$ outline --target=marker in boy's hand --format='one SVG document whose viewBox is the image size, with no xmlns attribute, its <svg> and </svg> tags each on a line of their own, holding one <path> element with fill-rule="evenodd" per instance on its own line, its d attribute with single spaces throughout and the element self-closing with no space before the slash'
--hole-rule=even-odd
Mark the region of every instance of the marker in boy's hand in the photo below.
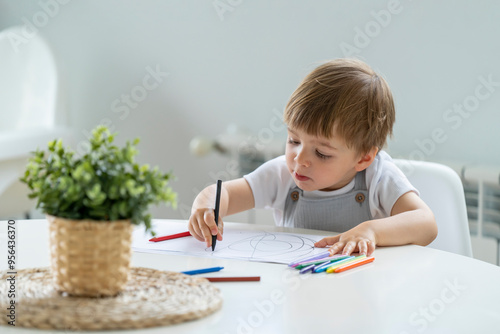
<svg viewBox="0 0 500 334">
<path fill-rule="evenodd" d="M 193 204 L 191 215 L 189 219 L 188 228 L 191 234 L 198 240 L 206 243 L 207 248 L 212 246 L 212 237 L 217 235 L 217 240 L 222 241 L 223 228 L 222 213 L 226 211 L 220 210 L 220 206 L 223 202 L 223 198 L 228 196 L 223 196 L 224 191 L 224 187 L 221 188 L 221 193 L 219 205 L 219 213 L 218 222 L 216 224 L 214 203 L 216 202 L 216 185 L 213 185 L 206 188 L 198 195 Z"/>
<path fill-rule="evenodd" d="M 205 241 L 207 247 L 211 247 L 212 243 L 212 236 L 217 236 L 217 240 L 222 241 L 223 226 L 224 224 L 219 214 L 219 219 L 218 226 L 216 225 L 215 220 L 214 210 L 210 208 L 201 208 L 193 211 L 190 218 L 188 228 L 193 237 L 200 241 Z"/>
<path fill-rule="evenodd" d="M 216 198 L 216 185 L 211 185 L 205 188 L 196 198 L 192 206 L 191 215 L 189 219 L 188 228 L 191 234 L 198 240 L 206 243 L 207 248 L 212 246 L 212 236 L 216 235 L 218 241 L 222 241 L 224 224 L 222 218 L 228 215 L 243 211 L 248 210 L 254 207 L 254 202 L 251 190 L 247 182 L 243 179 L 226 181 L 222 183 L 219 207 L 219 216 L 218 227 L 215 222 L 214 205 Z"/>
</svg>

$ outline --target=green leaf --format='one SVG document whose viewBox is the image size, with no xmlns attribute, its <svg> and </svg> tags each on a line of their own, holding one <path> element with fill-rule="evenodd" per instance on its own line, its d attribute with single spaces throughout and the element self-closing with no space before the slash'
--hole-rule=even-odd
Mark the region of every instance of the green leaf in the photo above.
<svg viewBox="0 0 500 334">
<path fill-rule="evenodd" d="M 48 152 L 37 149 L 29 159 L 21 181 L 26 184 L 29 189 L 28 197 L 37 199 L 37 207 L 47 213 L 71 219 L 81 219 L 85 218 L 100 220 L 130 219 L 134 224 L 144 224 L 147 231 L 151 231 L 151 217 L 147 212 L 150 205 L 162 203 L 168 204 L 175 208 L 176 204 L 176 194 L 167 183 L 172 177 L 172 173 L 163 173 L 156 167 L 152 168 L 146 164 L 141 166 L 133 160 L 138 153 L 136 146 L 139 142 L 137 138 L 121 147 L 114 146 L 115 134 L 111 134 L 108 128 L 104 126 L 98 126 L 93 130 L 89 143 L 90 151 L 82 156 L 78 156 L 71 150 L 63 145 L 62 140 L 53 140 L 48 143 Z"/>
</svg>

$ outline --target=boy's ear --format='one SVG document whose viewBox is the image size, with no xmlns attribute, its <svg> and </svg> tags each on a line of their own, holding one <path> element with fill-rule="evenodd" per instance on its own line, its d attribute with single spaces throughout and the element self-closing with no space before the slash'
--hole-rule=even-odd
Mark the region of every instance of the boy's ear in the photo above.
<svg viewBox="0 0 500 334">
<path fill-rule="evenodd" d="M 363 154 L 362 154 L 355 167 L 356 171 L 358 172 L 363 170 L 369 167 L 375 158 L 377 153 L 378 153 L 378 148 L 376 147 L 372 147 L 367 153 Z"/>
</svg>

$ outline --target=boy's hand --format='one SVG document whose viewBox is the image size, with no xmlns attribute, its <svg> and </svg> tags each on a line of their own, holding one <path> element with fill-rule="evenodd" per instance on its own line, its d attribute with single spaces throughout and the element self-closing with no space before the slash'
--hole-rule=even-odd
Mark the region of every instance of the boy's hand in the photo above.
<svg viewBox="0 0 500 334">
<path fill-rule="evenodd" d="M 354 252 L 358 252 L 360 254 L 364 254 L 369 257 L 374 252 L 376 244 L 375 233 L 363 223 L 350 230 L 336 236 L 324 238 L 314 244 L 314 246 L 322 248 L 331 245 L 329 252 L 333 255 L 337 253 L 341 253 L 344 255 L 349 255 Z"/>
<path fill-rule="evenodd" d="M 200 208 L 193 211 L 189 219 L 188 228 L 190 232 L 197 240 L 206 242 L 207 247 L 210 247 L 212 243 L 212 235 L 217 235 L 217 240 L 222 242 L 223 226 L 223 222 L 220 215 L 218 221 L 218 228 L 215 222 L 215 217 L 214 210 L 209 208 Z"/>
</svg>

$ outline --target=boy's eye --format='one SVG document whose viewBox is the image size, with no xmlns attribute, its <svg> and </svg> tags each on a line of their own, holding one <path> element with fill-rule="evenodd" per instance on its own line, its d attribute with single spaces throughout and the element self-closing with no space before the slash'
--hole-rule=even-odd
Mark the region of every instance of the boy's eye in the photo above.
<svg viewBox="0 0 500 334">
<path fill-rule="evenodd" d="M 321 159 L 325 159 L 325 160 L 331 157 L 332 156 L 325 155 L 321 153 L 318 151 L 316 151 L 316 155 Z"/>
<path fill-rule="evenodd" d="M 289 138 L 288 141 L 289 145 L 290 144 L 296 145 L 300 143 L 299 142 L 294 140 L 291 138 Z"/>
</svg>

